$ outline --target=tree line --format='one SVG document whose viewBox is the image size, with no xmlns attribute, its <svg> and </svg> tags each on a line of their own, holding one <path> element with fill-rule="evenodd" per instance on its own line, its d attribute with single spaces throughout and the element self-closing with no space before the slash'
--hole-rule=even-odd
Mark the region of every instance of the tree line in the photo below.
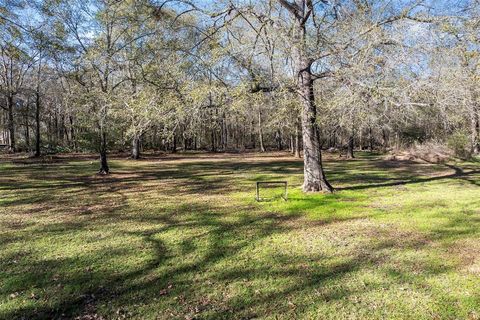
<svg viewBox="0 0 480 320">
<path fill-rule="evenodd" d="M 480 8 L 477 0 L 462 1 L 304 0 L 219 0 L 210 2 L 139 0 L 2 0 L 0 8 L 0 143 L 10 152 L 30 152 L 36 157 L 53 152 L 98 152 L 100 160 L 99 174 L 109 174 L 108 153 L 130 151 L 133 159 L 141 157 L 142 150 L 176 152 L 180 150 L 245 151 L 287 150 L 304 161 L 304 192 L 332 191 L 322 166 L 322 150 L 334 148 L 353 158 L 356 149 L 385 150 L 433 140 L 451 144 L 466 156 L 479 153 L 479 64 Z"/>
</svg>

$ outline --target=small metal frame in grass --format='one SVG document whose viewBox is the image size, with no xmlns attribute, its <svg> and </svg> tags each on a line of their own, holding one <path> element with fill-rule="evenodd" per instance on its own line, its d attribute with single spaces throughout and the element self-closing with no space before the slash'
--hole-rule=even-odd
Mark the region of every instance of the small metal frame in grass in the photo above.
<svg viewBox="0 0 480 320">
<path fill-rule="evenodd" d="M 284 191 L 280 197 L 285 201 L 289 200 L 288 199 L 288 185 L 287 181 L 260 181 L 256 182 L 256 198 L 255 196 L 256 201 L 271 201 L 275 199 L 275 197 L 261 197 L 260 194 L 260 190 L 261 186 L 266 186 L 266 187 L 270 186 L 270 188 L 273 187 L 281 185 L 284 186 Z"/>
</svg>

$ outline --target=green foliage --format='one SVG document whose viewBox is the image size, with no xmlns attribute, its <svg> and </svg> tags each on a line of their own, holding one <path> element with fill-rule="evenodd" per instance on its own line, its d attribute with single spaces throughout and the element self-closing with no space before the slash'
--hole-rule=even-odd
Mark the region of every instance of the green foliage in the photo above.
<svg viewBox="0 0 480 320">
<path fill-rule="evenodd" d="M 462 132 L 455 132 L 448 138 L 447 143 L 449 147 L 453 150 L 456 156 L 461 158 L 463 159 L 467 159 L 471 158 L 472 154 L 471 146 L 470 141 L 468 135 Z"/>
<path fill-rule="evenodd" d="M 50 155 L 54 154 L 63 153 L 68 153 L 73 151 L 72 149 L 67 146 L 63 146 L 57 145 L 48 144 L 46 145 L 41 146 L 42 154 Z"/>
</svg>

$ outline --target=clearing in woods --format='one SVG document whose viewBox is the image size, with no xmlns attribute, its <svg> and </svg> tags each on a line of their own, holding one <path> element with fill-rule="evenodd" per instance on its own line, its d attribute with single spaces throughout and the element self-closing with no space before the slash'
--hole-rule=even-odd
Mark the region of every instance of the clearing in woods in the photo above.
<svg viewBox="0 0 480 320">
<path fill-rule="evenodd" d="M 284 154 L 238 155 L 191 154 L 150 157 L 137 161 L 117 158 L 111 161 L 112 175 L 105 177 L 96 176 L 97 162 L 87 159 L 60 157 L 37 163 L 21 159 L 4 158 L 0 163 L 0 318 L 69 318 L 92 319 L 111 318 L 226 318 L 337 318 L 380 319 L 389 318 L 418 319 L 447 318 L 480 319 L 480 164 L 475 162 L 452 163 L 441 165 L 403 161 L 386 161 L 380 156 L 361 154 L 358 159 L 349 161 L 326 157 L 327 176 L 338 191 L 333 194 L 304 195 L 301 190 L 303 163 Z M 255 181 L 288 180 L 288 201 L 255 202 Z"/>
</svg>

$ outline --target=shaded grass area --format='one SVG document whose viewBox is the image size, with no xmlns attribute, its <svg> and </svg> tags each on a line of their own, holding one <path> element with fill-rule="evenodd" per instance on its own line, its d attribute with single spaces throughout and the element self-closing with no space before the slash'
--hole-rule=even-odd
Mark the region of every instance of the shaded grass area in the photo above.
<svg viewBox="0 0 480 320">
<path fill-rule="evenodd" d="M 141 161 L 115 159 L 111 165 L 113 174 L 108 177 L 95 177 L 96 163 L 89 160 L 62 159 L 48 162 L 4 161 L 0 163 L 0 318 L 68 318 L 101 319 L 137 318 L 184 319 L 315 318 L 402 319 L 463 318 L 478 319 L 480 315 L 480 201 L 479 197 L 480 165 L 474 161 L 437 165 L 385 160 L 378 156 L 363 154 L 357 160 L 345 161 L 326 157 L 327 173 L 338 192 L 332 194 L 305 195 L 300 190 L 302 179 L 302 163 L 283 154 L 217 155 L 193 154 L 167 158 L 150 157 Z M 290 201 L 255 202 L 255 181 L 288 180 Z"/>
</svg>

